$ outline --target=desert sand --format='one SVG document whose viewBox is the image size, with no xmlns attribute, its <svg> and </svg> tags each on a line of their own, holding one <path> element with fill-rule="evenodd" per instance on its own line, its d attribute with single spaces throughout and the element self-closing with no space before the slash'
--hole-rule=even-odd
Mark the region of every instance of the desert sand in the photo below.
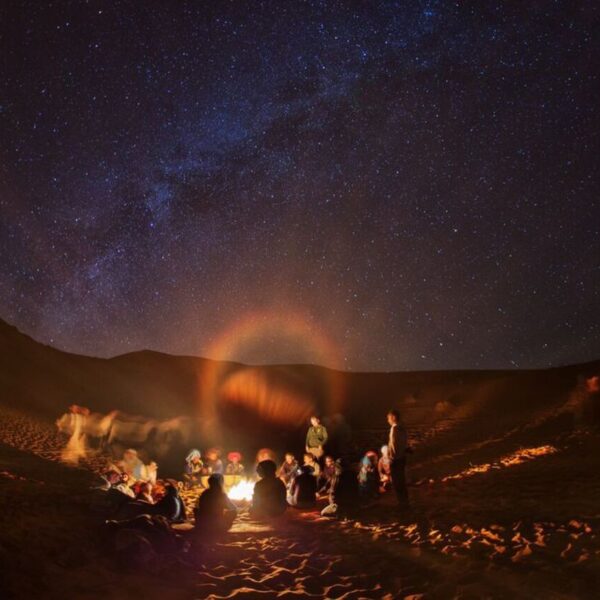
<svg viewBox="0 0 600 600">
<path fill-rule="evenodd" d="M 394 404 L 405 414 L 414 450 L 408 469 L 412 510 L 399 514 L 389 493 L 352 520 L 327 521 L 317 511 L 301 512 L 292 510 L 276 524 L 252 522 L 243 508 L 230 532 L 210 544 L 182 525 L 179 532 L 188 542 L 186 551 L 154 558 L 136 572 L 120 568 L 105 547 L 102 521 L 91 509 L 96 473 L 106 465 L 107 452 L 92 453 L 75 468 L 60 461 L 66 439 L 53 426 L 75 384 L 71 377 L 61 389 L 62 371 L 41 379 L 25 399 L 25 377 L 18 383 L 14 370 L 3 374 L 0 404 L 0 597 L 7 598 L 427 598 L 592 598 L 600 595 L 600 434 L 586 418 L 578 375 L 590 376 L 600 365 L 594 363 L 550 372 L 409 374 L 390 374 L 385 384 L 375 382 L 372 389 L 398 389 Z M 391 404 L 389 396 L 362 409 L 354 389 L 348 412 L 357 447 L 375 448 L 385 441 L 385 408 Z M 21 362 L 34 347 L 38 357 L 49 351 L 55 363 L 97 361 L 83 357 L 71 358 L 16 336 L 22 352 Z M 358 390 L 368 390 L 368 375 L 361 375 Z M 126 392 L 135 395 L 134 383 L 129 382 Z M 188 401 L 183 394 L 176 411 Z M 82 396 L 89 382 L 81 380 Z"/>
</svg>

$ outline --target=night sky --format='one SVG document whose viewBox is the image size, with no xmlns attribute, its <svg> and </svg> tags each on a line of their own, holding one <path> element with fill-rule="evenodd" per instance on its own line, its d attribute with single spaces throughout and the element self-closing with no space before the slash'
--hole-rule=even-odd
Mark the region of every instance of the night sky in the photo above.
<svg viewBox="0 0 600 600">
<path fill-rule="evenodd" d="M 600 188 L 599 15 L 594 2 L 351 2 L 198 0 L 186 2 L 33 2 L 7 0 L 0 9 L 0 316 L 41 341 L 72 352 L 109 356 L 143 348 L 252 362 L 318 362 L 345 369 L 382 370 L 551 366 L 600 358 Z"/>
</svg>

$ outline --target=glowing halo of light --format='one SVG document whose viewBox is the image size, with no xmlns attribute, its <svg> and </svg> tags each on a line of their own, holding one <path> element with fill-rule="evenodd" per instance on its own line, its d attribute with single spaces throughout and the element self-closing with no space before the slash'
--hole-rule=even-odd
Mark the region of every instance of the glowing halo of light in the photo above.
<svg viewBox="0 0 600 600">
<path fill-rule="evenodd" d="M 242 354 L 244 349 L 258 342 L 267 335 L 283 340 L 287 338 L 301 344 L 311 357 L 310 362 L 296 364 L 320 367 L 319 373 L 326 387 L 324 408 L 330 415 L 341 411 L 343 399 L 343 374 L 335 369 L 341 365 L 340 357 L 328 336 L 299 311 L 287 311 L 283 313 L 263 312 L 250 313 L 226 329 L 202 354 L 208 359 L 198 374 L 197 380 L 200 418 L 209 427 L 213 427 L 217 420 L 217 406 L 224 398 L 229 404 L 252 405 L 262 418 L 275 424 L 284 424 L 280 409 L 286 399 L 286 390 L 282 388 L 277 390 L 267 389 L 270 383 L 265 380 L 262 366 L 237 364 L 232 359 Z M 310 399 L 294 392 L 292 417 L 304 419 L 314 406 Z M 275 363 L 267 366 L 273 369 L 285 369 L 286 365 Z"/>
</svg>

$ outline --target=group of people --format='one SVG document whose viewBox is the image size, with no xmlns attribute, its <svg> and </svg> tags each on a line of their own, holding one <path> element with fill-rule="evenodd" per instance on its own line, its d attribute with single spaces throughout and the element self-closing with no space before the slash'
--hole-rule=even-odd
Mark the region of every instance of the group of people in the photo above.
<svg viewBox="0 0 600 600">
<path fill-rule="evenodd" d="M 250 513 L 254 518 L 272 518 L 282 515 L 288 507 L 303 509 L 315 508 L 319 497 L 327 499 L 327 504 L 321 511 L 321 515 L 332 517 L 350 514 L 354 509 L 371 501 L 387 489 L 395 490 L 399 505 L 403 509 L 408 507 L 405 473 L 407 442 L 406 431 L 400 423 L 400 414 L 392 409 L 386 416 L 390 427 L 387 443 L 381 449 L 381 454 L 371 450 L 364 455 L 357 468 L 342 457 L 336 458 L 324 452 L 328 437 L 326 428 L 317 416 L 313 416 L 306 436 L 305 451 L 301 465 L 292 453 L 287 453 L 281 465 L 277 468 L 273 452 L 267 449 L 260 450 L 257 456 L 256 473 L 260 479 L 254 484 Z M 230 528 L 237 514 L 237 508 L 227 495 L 225 488 L 225 475 L 244 476 L 246 472 L 240 451 L 228 452 L 226 465 L 221 459 L 219 449 L 211 448 L 203 454 L 197 449 L 191 450 L 186 458 L 183 483 L 157 480 L 157 464 L 144 465 L 133 449 L 126 450 L 122 460 L 113 466 L 104 477 L 104 490 L 110 492 L 114 498 L 125 497 L 117 512 L 117 518 L 135 518 L 141 514 L 160 515 L 172 522 L 185 521 L 185 506 L 179 494 L 179 486 L 203 488 L 194 509 L 195 527 L 202 532 L 222 532 Z"/>
<path fill-rule="evenodd" d="M 172 522 L 183 522 L 186 516 L 184 503 L 180 496 L 177 482 L 172 480 L 157 480 L 157 463 L 151 463 L 152 468 L 148 469 L 139 458 L 135 450 L 131 449 L 125 451 L 123 460 L 112 464 L 102 477 L 102 481 L 98 488 L 103 494 L 99 499 L 98 508 L 107 515 L 120 520 L 131 519 L 143 514 L 161 516 Z"/>
<path fill-rule="evenodd" d="M 220 457 L 220 451 L 216 448 L 211 448 L 205 452 L 204 457 L 199 449 L 192 449 L 187 456 L 183 477 L 186 487 L 190 488 L 196 486 L 204 487 L 202 482 L 202 478 L 213 474 L 241 476 L 245 475 L 245 468 L 242 462 L 242 454 L 237 451 L 229 452 L 227 456 L 227 464 L 225 467 Z"/>
<path fill-rule="evenodd" d="M 399 411 L 391 410 L 387 416 L 390 427 L 387 443 L 381 449 L 381 455 L 374 451 L 368 451 L 360 462 L 358 471 L 349 461 L 324 454 L 324 446 L 327 440 L 327 432 L 317 416 L 313 416 L 306 438 L 305 451 L 301 465 L 292 453 L 286 453 L 283 461 L 279 468 L 266 450 L 259 452 L 256 470 L 259 480 L 255 483 L 250 513 L 255 518 L 268 518 L 280 516 L 289 507 L 312 510 L 317 504 L 318 498 L 325 496 L 328 501 L 320 514 L 331 517 L 347 515 L 359 506 L 371 501 L 381 493 L 389 489 L 394 489 L 400 509 L 408 508 L 405 470 L 408 441 L 406 431 L 401 425 Z M 200 496 L 194 512 L 196 525 L 201 530 L 228 530 L 238 510 L 228 497 L 224 488 L 225 481 L 222 466 L 218 472 L 212 471 L 208 478 L 208 489 Z M 198 451 L 194 451 L 195 460 L 200 460 Z"/>
</svg>

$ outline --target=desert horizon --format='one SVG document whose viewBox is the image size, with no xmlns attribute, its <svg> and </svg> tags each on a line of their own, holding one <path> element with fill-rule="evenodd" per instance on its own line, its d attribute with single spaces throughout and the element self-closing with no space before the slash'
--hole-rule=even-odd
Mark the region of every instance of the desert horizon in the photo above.
<svg viewBox="0 0 600 600">
<path fill-rule="evenodd" d="M 600 598 L 600 151 L 598 3 L 588 0 L 518 3 L 491 2 L 288 0 L 66 1 L 20 0 L 0 6 L 0 513 L 0 600 L 508 600 L 584 600 Z"/>
</svg>

